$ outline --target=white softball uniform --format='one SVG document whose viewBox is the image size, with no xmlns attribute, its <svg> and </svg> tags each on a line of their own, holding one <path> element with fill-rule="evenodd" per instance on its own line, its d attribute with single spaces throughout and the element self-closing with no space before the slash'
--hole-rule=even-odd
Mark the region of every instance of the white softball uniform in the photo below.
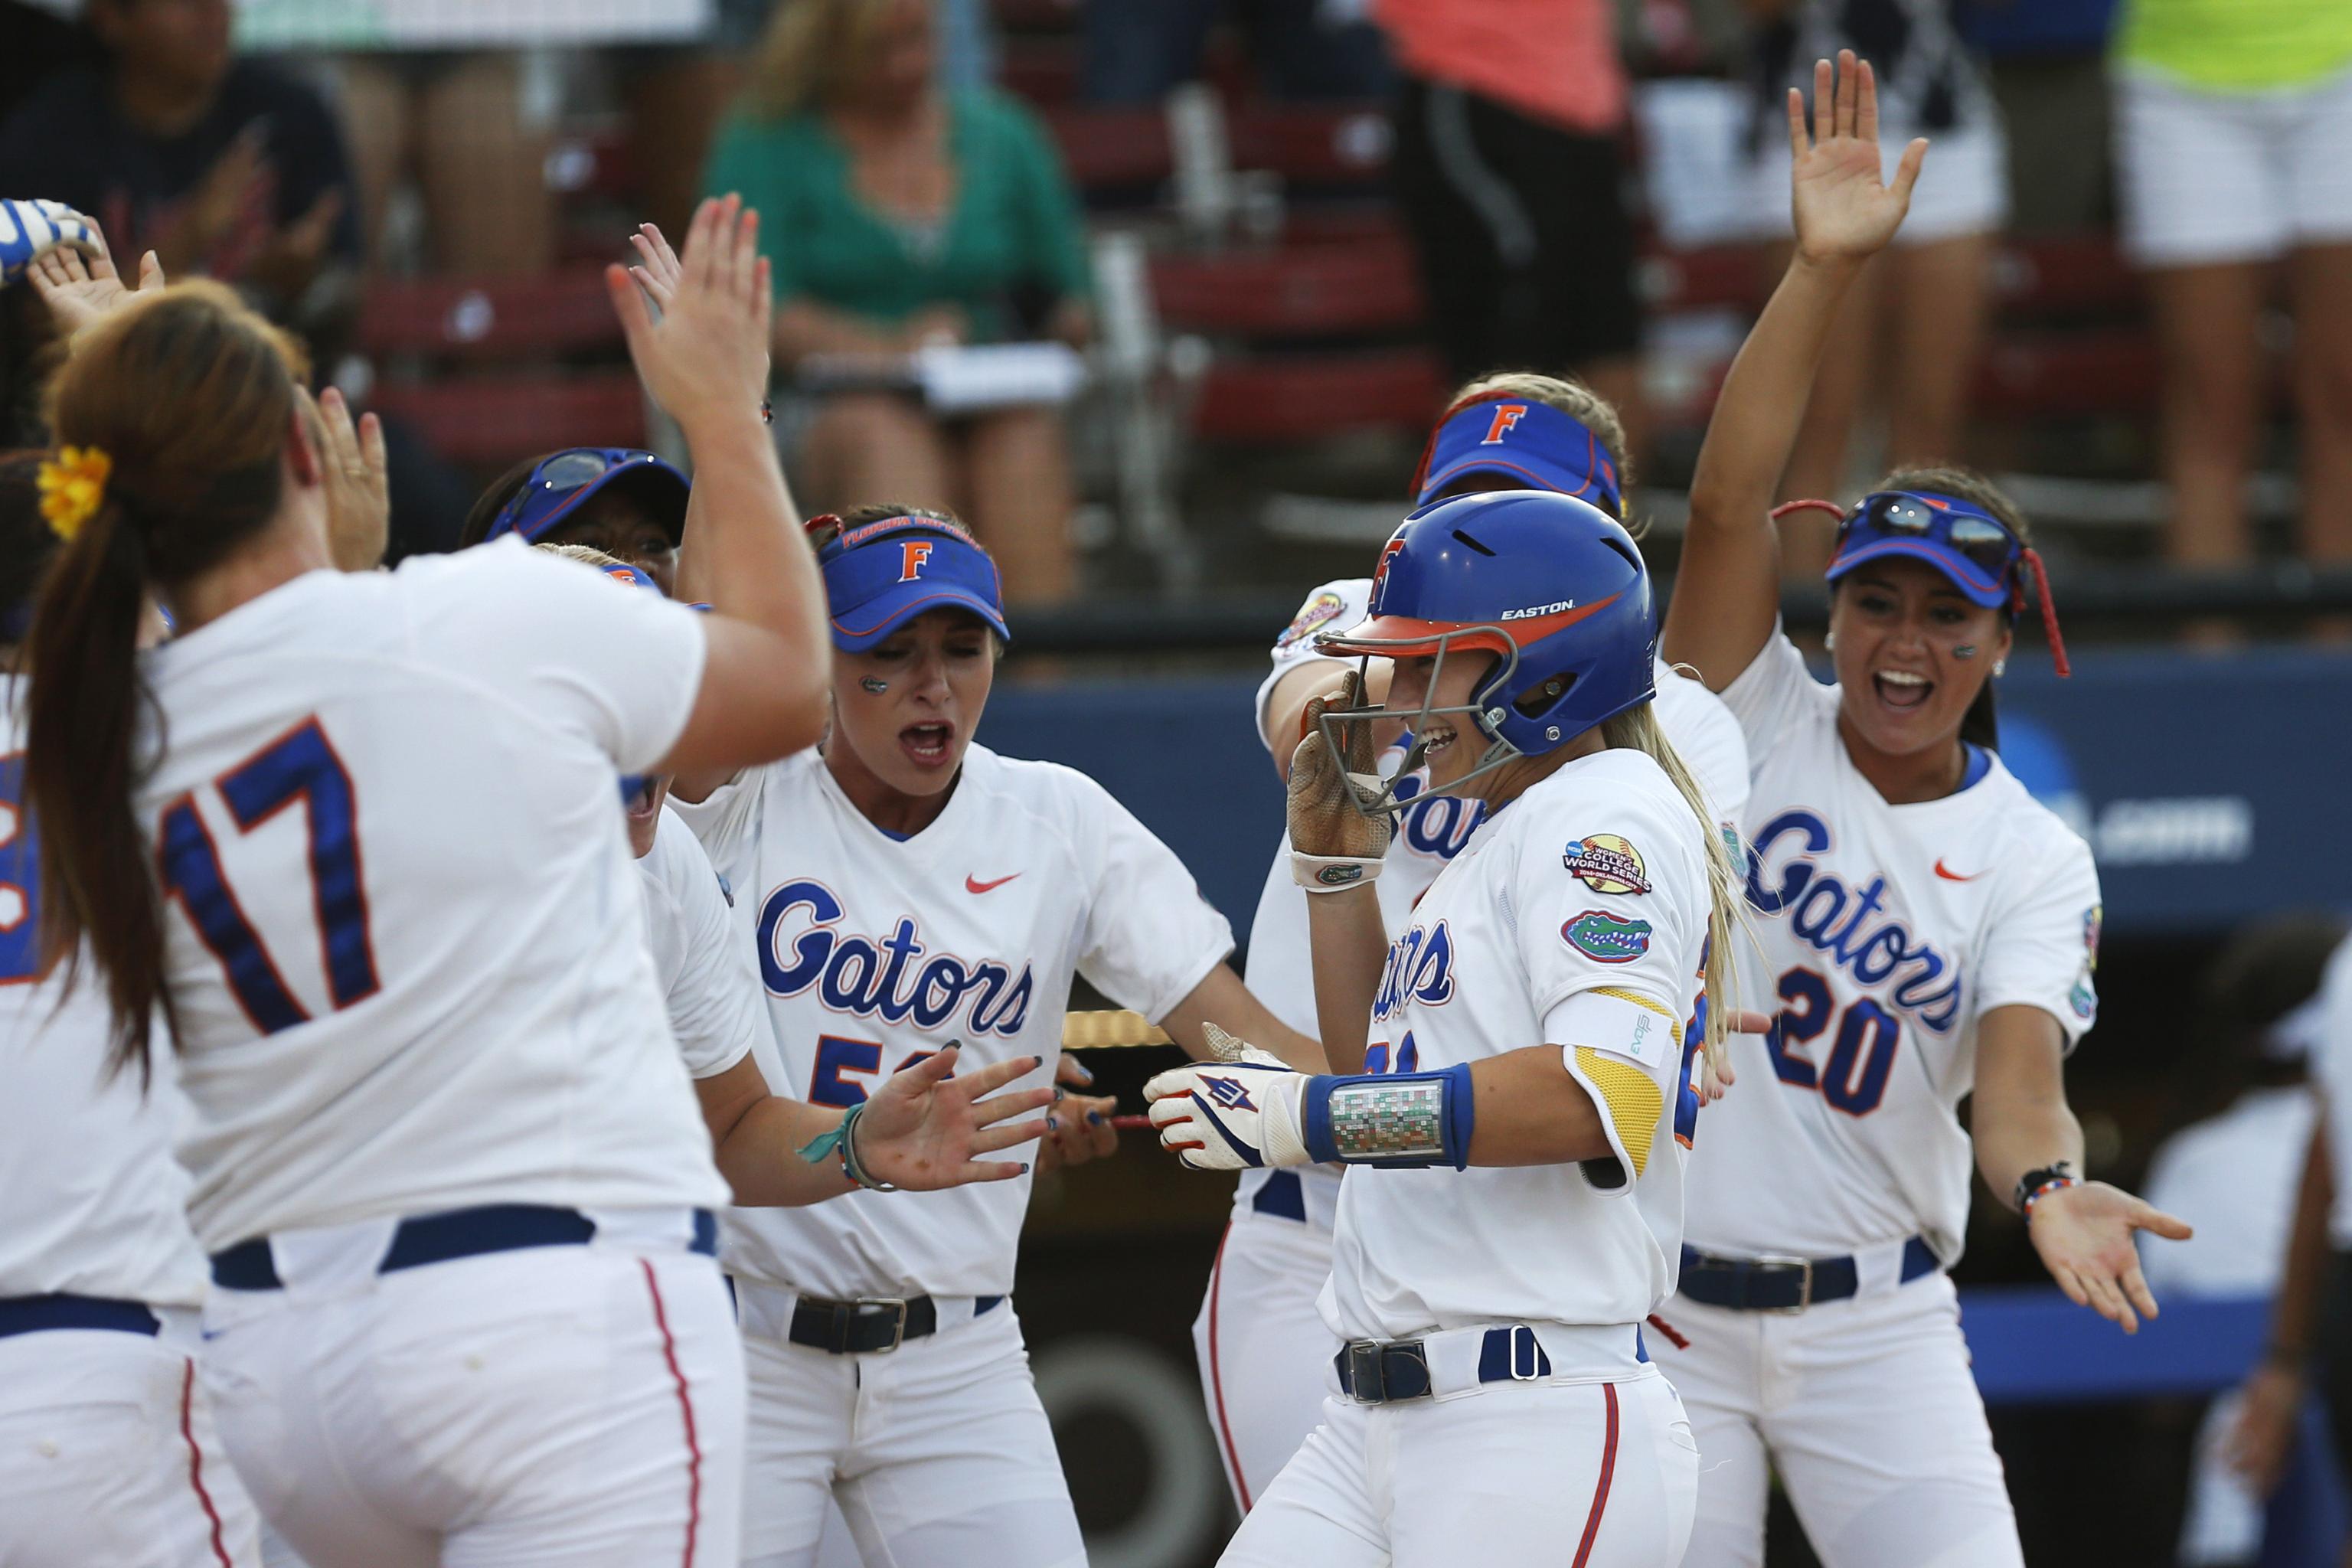
<svg viewBox="0 0 2352 1568">
<path fill-rule="evenodd" d="M 221 1445 L 191 1360 L 205 1275 L 184 1214 L 188 1179 L 169 1151 L 184 1110 L 169 1050 L 158 1050 L 152 1083 L 143 1092 L 136 1068 L 109 1079 L 105 1069 L 109 1018 L 100 977 L 85 958 L 79 985 L 41 972 L 37 840 L 24 804 L 20 679 L 0 675 L 7 744 L 0 762 L 0 1563 L 14 1568 L 78 1568 L 95 1563 L 153 1564 L 160 1568 L 252 1568 L 259 1560 L 258 1519 Z"/>
<path fill-rule="evenodd" d="M 674 1036 L 689 1076 L 697 1081 L 716 1077 L 740 1062 L 769 1034 L 761 991 L 749 950 L 733 923 L 728 898 L 708 857 L 685 820 L 666 805 L 657 821 L 654 846 L 636 864 L 640 872 L 646 937 Z"/>
<path fill-rule="evenodd" d="M 1614 750 L 1572 761 L 1483 823 L 1425 892 L 1389 951 L 1367 1048 L 1395 1071 L 1429 1070 L 1551 1043 L 1601 1113 L 1612 1157 L 1586 1163 L 1508 1169 L 1350 1170 L 1343 1180 L 1323 1316 L 1339 1340 L 1420 1342 L 1437 1397 L 1370 1407 L 1335 1394 L 1320 1426 L 1246 1517 L 1223 1561 L 1234 1564 L 1520 1563 L 1570 1556 L 1581 1564 L 1672 1564 L 1679 1560 L 1696 1492 L 1697 1453 L 1673 1393 L 1648 1361 L 1637 1325 L 1673 1289 L 1681 1241 L 1683 1152 L 1698 1103 L 1691 1086 L 1707 910 L 1705 825 L 1648 756 Z"/>
<path fill-rule="evenodd" d="M 1008 1089 L 1050 1080 L 1073 973 L 1155 1021 L 1190 994 L 1231 951 L 1231 931 L 1174 856 L 1091 779 L 1056 764 L 1007 759 L 972 745 L 943 813 L 919 834 L 902 839 L 876 827 L 846 799 L 816 752 L 748 772 L 698 806 L 681 806 L 734 892 L 769 1003 L 772 1038 L 760 1048 L 771 1083 L 819 1105 L 856 1104 L 873 1081 L 958 1040 L 971 1068 L 1034 1054 L 1044 1063 Z M 1021 1179 L 917 1195 L 858 1192 L 811 1208 L 732 1211 L 722 1257 L 737 1286 L 753 1386 L 747 1564 L 804 1564 L 814 1552 L 830 1489 L 872 1562 L 917 1568 L 992 1560 L 1036 1566 L 1083 1561 L 1083 1546 L 1007 1296 L 1031 1183 Z M 788 1340 L 798 1300 L 881 1301 L 929 1297 L 940 1331 L 890 1350 L 838 1354 Z"/>
<path fill-rule="evenodd" d="M 1315 1304 L 1330 1268 L 1330 1236 L 1340 1184 L 1338 1168 L 1311 1167 L 1244 1172 L 1192 1333 L 1210 1421 L 1231 1486 L 1244 1514 L 1323 1415 L 1330 1360 L 1339 1345 Z M 1282 1022 L 1311 1037 L 1320 1033 L 1313 993 L 1306 892 L 1292 879 L 1286 835 L 1272 861 L 1255 916 L 1244 973 L 1249 987 Z M 1657 672 L 1657 716 L 1727 829 L 1736 829 L 1748 791 L 1747 745 L 1737 722 L 1716 695 L 1660 664 Z M 1414 904 L 1485 816 L 1483 802 L 1438 795 L 1416 800 L 1399 816 L 1377 887 L 1388 931 L 1402 931 Z M 1328 582 L 1311 593 L 1272 650 L 1273 668 L 1256 695 L 1259 734 L 1276 683 L 1301 664 L 1318 663 L 1340 671 L 1355 665 L 1315 651 L 1314 634 L 1354 626 L 1367 617 L 1370 579 Z M 1405 753 L 1401 741 L 1381 758 L 1383 777 L 1392 773 Z"/>
<path fill-rule="evenodd" d="M 742 1363 L 715 1264 L 689 1251 L 697 1209 L 726 1198 L 654 976 L 614 780 L 650 769 L 676 740 L 701 679 L 704 637 L 695 615 L 649 595 L 614 594 L 598 574 L 504 542 L 375 574 L 308 574 L 144 656 L 169 743 L 135 805 L 156 841 L 192 1126 L 181 1143 L 198 1239 L 215 1257 L 201 1367 L 229 1447 L 262 1510 L 305 1558 L 341 1564 L 734 1563 L 740 1503 Z"/>
<path fill-rule="evenodd" d="M 2015 1527 L 1944 1274 L 1963 1246 L 1974 1158 L 1956 1108 L 1973 1085 L 1978 1020 L 1999 1006 L 2038 1006 L 2057 1020 L 2069 1048 L 2094 1019 L 2099 889 L 2089 851 L 1990 753 L 1976 753 L 1964 788 L 1939 800 L 1890 806 L 1850 762 L 1837 731 L 1838 689 L 1814 681 L 1794 646 L 1777 635 L 1723 695 L 1747 732 L 1755 772 L 1747 820 L 1748 917 L 1761 948 L 1742 952 L 1746 1005 L 1776 1014 L 1769 1035 L 1734 1038 L 1738 1086 L 1708 1114 L 1691 1167 L 1690 1245 L 1718 1258 L 1843 1260 L 1812 1279 L 1851 1278 L 1851 1294 L 1784 1318 L 1677 1299 L 1667 1313 L 1691 1348 L 1660 1348 L 1660 1360 L 1689 1405 L 1707 1463 L 1689 1562 L 1696 1568 L 1760 1562 L 1768 1448 L 1822 1559 L 1832 1568 L 1885 1562 L 1997 1563 L 2020 1560 Z"/>
</svg>

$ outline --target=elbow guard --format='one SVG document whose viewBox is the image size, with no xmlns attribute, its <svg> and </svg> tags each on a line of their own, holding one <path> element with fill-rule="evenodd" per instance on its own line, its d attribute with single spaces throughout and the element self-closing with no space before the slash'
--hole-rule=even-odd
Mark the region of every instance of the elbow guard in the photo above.
<svg viewBox="0 0 2352 1568">
<path fill-rule="evenodd" d="M 1475 1089 L 1468 1063 L 1436 1071 L 1407 1074 L 1318 1075 L 1307 1085 L 1302 1104 L 1304 1141 L 1310 1157 L 1317 1162 L 1418 1169 L 1444 1163 L 1459 1170 L 1466 1167 L 1475 1123 Z"/>
</svg>

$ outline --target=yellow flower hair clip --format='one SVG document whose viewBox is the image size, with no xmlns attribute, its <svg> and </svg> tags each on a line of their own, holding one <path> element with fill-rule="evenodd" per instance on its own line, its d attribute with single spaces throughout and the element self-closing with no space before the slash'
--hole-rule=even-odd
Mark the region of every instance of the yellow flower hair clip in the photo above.
<svg viewBox="0 0 2352 1568">
<path fill-rule="evenodd" d="M 100 507 L 112 466 L 109 455 L 96 447 L 63 447 L 55 458 L 46 459 L 39 466 L 37 476 L 41 514 L 59 538 L 71 542 L 82 526 Z"/>
</svg>

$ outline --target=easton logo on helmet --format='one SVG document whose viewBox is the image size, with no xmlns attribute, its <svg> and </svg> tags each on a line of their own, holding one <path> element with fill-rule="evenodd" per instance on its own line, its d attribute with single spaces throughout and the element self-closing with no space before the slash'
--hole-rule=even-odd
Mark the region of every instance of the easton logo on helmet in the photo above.
<svg viewBox="0 0 2352 1568">
<path fill-rule="evenodd" d="M 1572 598 L 1551 603 L 1505 611 L 1498 619 L 1505 621 L 1538 617 L 1564 611 L 1574 607 L 1575 602 Z"/>
<path fill-rule="evenodd" d="M 1561 928 L 1562 937 L 1570 946 L 1603 963 L 1627 963 L 1647 952 L 1654 930 L 1649 922 L 1601 910 L 1586 910 L 1568 921 Z"/>
<path fill-rule="evenodd" d="M 1638 850 L 1623 837 L 1612 834 L 1597 834 L 1567 842 L 1563 854 L 1563 865 L 1575 878 L 1599 892 L 1606 894 L 1647 894 L 1652 889 L 1644 875 L 1644 863 Z"/>
</svg>

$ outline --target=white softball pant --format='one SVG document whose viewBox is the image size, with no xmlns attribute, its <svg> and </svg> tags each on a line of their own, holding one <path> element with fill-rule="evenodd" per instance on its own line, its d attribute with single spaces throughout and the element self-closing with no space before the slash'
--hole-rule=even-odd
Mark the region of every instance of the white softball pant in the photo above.
<svg viewBox="0 0 2352 1568">
<path fill-rule="evenodd" d="M 1320 1316 L 1318 1300 L 1330 1270 L 1330 1234 L 1297 1219 L 1236 1212 L 1221 1246 L 1192 1332 L 1209 1420 L 1227 1477 L 1241 1511 L 1246 1514 L 1322 1418 L 1324 1401 L 1334 1385 L 1329 1367 L 1340 1343 Z"/>
<path fill-rule="evenodd" d="M 1653 1356 L 1683 1395 L 1703 1455 L 1697 1518 L 1686 1562 L 1688 1568 L 1755 1568 L 1762 1563 L 1768 1476 L 1777 1470 L 1816 1553 L 1828 1568 L 2023 1568 L 2014 1516 L 1969 1363 L 1953 1286 L 1937 1272 L 1881 1293 L 1814 1306 L 1795 1314 L 1731 1310 L 1675 1298 L 1660 1312 L 1690 1343 L 1679 1351 L 1657 1333 L 1646 1337 Z"/>
<path fill-rule="evenodd" d="M 673 1247 L 652 1242 L 624 1216 L 600 1214 L 595 1241 L 472 1256 L 378 1276 L 389 1221 L 274 1238 L 281 1290 L 212 1292 L 199 1367 L 232 1458 L 269 1523 L 310 1563 L 341 1568 L 735 1568 L 739 1552 L 744 1398 L 742 1358 L 723 1280 L 710 1258 Z"/>
<path fill-rule="evenodd" d="M 837 1355 L 788 1342 L 771 1331 L 790 1320 L 789 1296 L 763 1304 L 739 1282 L 751 1389 L 743 1568 L 810 1568 L 829 1511 L 836 1500 L 864 1562 L 880 1568 L 1084 1568 L 1085 1550 L 1049 1423 L 1036 1393 L 1016 1314 L 1008 1301 L 890 1351 Z"/>
<path fill-rule="evenodd" d="M 1446 1568 L 1554 1563 L 1569 1568 L 1675 1568 L 1690 1533 L 1699 1457 L 1674 1388 L 1652 1368 L 1621 1381 L 1496 1383 L 1435 1397 L 1370 1407 L 1334 1394 L 1325 1405 L 1323 1421 L 1254 1508 L 1220 1559 L 1221 1568 Z"/>
<path fill-rule="evenodd" d="M 0 1568 L 254 1568 L 260 1561 L 257 1517 L 223 1447 L 190 1354 L 197 1335 L 194 1310 L 164 1310 L 161 1335 L 85 1329 L 47 1330 L 0 1338 Z"/>
</svg>

